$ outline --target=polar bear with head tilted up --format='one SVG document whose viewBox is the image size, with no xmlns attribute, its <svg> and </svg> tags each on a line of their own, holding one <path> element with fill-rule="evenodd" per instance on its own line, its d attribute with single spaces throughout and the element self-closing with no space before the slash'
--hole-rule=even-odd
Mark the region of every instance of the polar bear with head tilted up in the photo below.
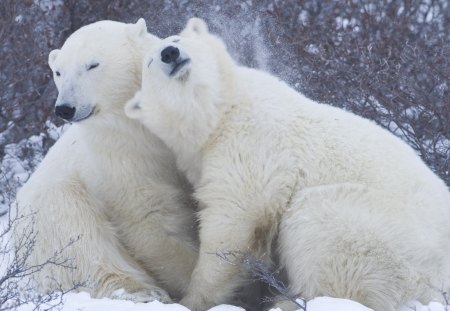
<svg viewBox="0 0 450 311">
<path fill-rule="evenodd" d="M 186 172 L 195 189 L 195 194 L 202 209 L 199 214 L 200 228 L 200 253 L 187 293 L 181 302 L 194 310 L 202 310 L 226 300 L 244 280 L 238 266 L 222 264 L 214 254 L 219 251 L 251 251 L 254 255 L 271 258 L 270 245 L 276 240 L 276 252 L 287 275 L 290 293 L 308 298 L 324 295 L 354 299 L 378 311 L 392 310 L 411 299 L 430 300 L 439 297 L 439 290 L 448 285 L 450 258 L 450 195 L 446 186 L 405 143 L 374 123 L 342 110 L 313 102 L 269 74 L 236 65 L 230 57 L 223 43 L 208 31 L 203 21 L 193 18 L 180 36 L 167 38 L 143 63 L 142 89 L 125 107 L 127 115 L 142 122 L 175 152 L 178 166 Z M 279 304 L 285 310 L 296 309 L 287 302 Z"/>
<path fill-rule="evenodd" d="M 101 21 L 82 27 L 70 36 L 61 48 L 50 53 L 49 62 L 58 91 L 55 111 L 58 116 L 73 123 L 51 149 L 29 180 L 19 192 L 17 199 L 20 214 L 33 215 L 34 223 L 23 222 L 15 230 L 18 249 L 24 231 L 32 225 L 37 233 L 36 242 L 28 264 L 36 266 L 44 262 L 57 251 L 64 250 L 60 257 L 71 262 L 77 269 L 69 269 L 63 265 L 46 265 L 35 277 L 42 292 L 70 288 L 75 284 L 87 282 L 83 289 L 96 297 L 109 297 L 130 299 L 135 301 L 170 300 L 165 290 L 174 298 L 182 296 L 189 283 L 191 273 L 197 258 L 196 233 L 194 218 L 194 205 L 190 203 L 188 183 L 177 170 L 174 155 L 161 141 L 138 122 L 126 117 L 123 110 L 126 102 L 140 88 L 142 60 L 147 51 L 160 44 L 160 39 L 148 33 L 144 20 L 140 19 L 135 25 L 109 21 Z M 81 238 L 66 249 L 70 240 Z"/>
</svg>

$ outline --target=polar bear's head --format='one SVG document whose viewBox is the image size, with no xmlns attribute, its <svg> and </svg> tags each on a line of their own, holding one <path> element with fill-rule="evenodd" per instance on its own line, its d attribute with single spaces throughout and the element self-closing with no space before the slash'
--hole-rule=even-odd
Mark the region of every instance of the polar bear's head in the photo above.
<svg viewBox="0 0 450 311">
<path fill-rule="evenodd" d="M 48 60 L 59 95 L 56 102 L 55 111 L 58 116 L 66 120 L 76 122 L 109 112 L 118 113 L 123 112 L 123 105 L 136 91 L 140 86 L 142 60 L 146 50 L 159 43 L 159 39 L 147 33 L 145 21 L 141 19 L 135 24 L 128 24 L 111 21 L 101 21 L 83 27 L 76 31 L 67 39 L 62 48 L 51 51 Z"/>
<path fill-rule="evenodd" d="M 165 122 L 167 126 L 175 127 L 183 123 L 189 128 L 189 122 L 194 126 L 200 127 L 203 121 L 208 122 L 206 126 L 211 127 L 220 117 L 222 111 L 221 106 L 229 89 L 229 85 L 235 65 L 222 40 L 209 32 L 207 26 L 203 20 L 197 18 L 189 19 L 187 26 L 178 36 L 174 36 L 164 39 L 159 46 L 144 58 L 142 73 L 142 88 L 126 106 L 125 111 L 130 118 L 138 119 L 158 135 Z M 198 132 L 206 132 L 199 129 L 194 131 L 201 136 Z M 187 132 L 194 132 L 190 128 Z"/>
</svg>

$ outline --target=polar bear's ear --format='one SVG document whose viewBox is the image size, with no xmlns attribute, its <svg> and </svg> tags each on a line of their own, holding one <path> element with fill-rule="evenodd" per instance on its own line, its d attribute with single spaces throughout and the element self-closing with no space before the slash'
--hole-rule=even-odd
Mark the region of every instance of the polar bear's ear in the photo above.
<svg viewBox="0 0 450 311">
<path fill-rule="evenodd" d="M 139 19 L 134 26 L 137 33 L 139 37 L 143 36 L 143 35 L 147 34 L 147 28 L 145 20 L 143 18 L 139 18 Z"/>
<path fill-rule="evenodd" d="M 138 91 L 133 98 L 128 101 L 125 105 L 124 111 L 127 116 L 132 119 L 135 119 L 140 117 L 142 108 L 141 107 L 140 103 L 141 95 L 141 91 Z"/>
<path fill-rule="evenodd" d="M 49 53 L 48 62 L 49 65 L 51 68 L 54 63 L 60 51 L 59 49 L 54 49 L 56 50 L 53 50 Z"/>
<path fill-rule="evenodd" d="M 196 33 L 201 34 L 206 34 L 209 32 L 208 27 L 205 21 L 202 19 L 194 17 L 189 19 L 186 25 L 185 30 L 190 30 Z"/>
</svg>

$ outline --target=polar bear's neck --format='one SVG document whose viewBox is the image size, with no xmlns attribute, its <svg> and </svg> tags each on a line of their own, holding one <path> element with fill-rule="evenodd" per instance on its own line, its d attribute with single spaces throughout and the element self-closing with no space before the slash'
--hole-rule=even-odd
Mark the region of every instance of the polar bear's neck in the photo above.
<svg viewBox="0 0 450 311">
<path fill-rule="evenodd" d="M 206 105 L 195 101 L 192 97 L 187 94 L 183 94 L 183 106 L 178 109 L 179 111 L 170 111 L 161 109 L 161 105 L 155 104 L 156 109 L 151 112 L 151 124 L 149 124 L 149 129 L 162 139 L 167 146 L 173 151 L 176 156 L 179 169 L 185 172 L 190 182 L 194 184 L 198 181 L 201 175 L 202 148 L 207 142 L 210 136 L 218 125 L 223 111 L 224 105 L 220 102 L 214 105 Z M 197 112 L 197 108 L 204 106 L 205 109 Z M 212 97 L 200 95 L 204 99 Z"/>
<path fill-rule="evenodd" d="M 222 79 L 223 84 L 220 89 L 212 89 L 208 86 L 204 88 L 200 86 L 194 89 L 186 88 L 185 93 L 179 94 L 173 100 L 178 101 L 182 98 L 183 106 L 177 106 L 177 111 L 159 111 L 159 108 L 154 112 L 152 118 L 157 124 L 152 130 L 158 136 L 174 151 L 177 159 L 177 164 L 180 169 L 185 172 L 190 182 L 195 185 L 199 182 L 201 175 L 202 160 L 204 149 L 209 142 L 221 129 L 221 125 L 234 105 L 229 94 L 234 94 L 234 80 L 231 73 L 222 76 L 230 77 L 230 79 Z M 171 99 L 164 98 L 165 102 Z"/>
<path fill-rule="evenodd" d="M 73 125 L 78 126 L 83 134 L 85 146 L 90 150 L 97 151 L 92 153 L 98 158 L 105 157 L 114 157 L 120 160 L 122 155 L 132 161 L 137 161 L 143 158 L 151 158 L 157 150 L 167 149 L 160 140 L 137 121 L 127 118 L 124 113 L 120 114 L 114 114 L 111 113 L 97 116 L 95 122 L 87 122 Z"/>
</svg>

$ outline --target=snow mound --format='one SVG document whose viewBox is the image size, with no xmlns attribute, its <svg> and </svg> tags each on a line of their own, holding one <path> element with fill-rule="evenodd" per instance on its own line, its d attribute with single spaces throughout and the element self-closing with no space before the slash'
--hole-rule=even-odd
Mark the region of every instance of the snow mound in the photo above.
<svg viewBox="0 0 450 311">
<path fill-rule="evenodd" d="M 327 297 L 317 297 L 307 303 L 307 311 L 366 311 L 374 311 L 356 302 L 350 300 L 342 299 Z"/>
<path fill-rule="evenodd" d="M 80 293 L 69 293 L 64 296 L 64 303 L 62 309 L 64 311 L 99 311 L 103 310 L 112 311 L 190 311 L 185 307 L 178 304 L 166 304 L 156 301 L 145 303 L 134 303 L 130 301 L 122 300 L 115 300 L 107 298 L 97 299 L 91 298 L 88 293 L 82 292 Z M 307 302 L 307 311 L 374 311 L 356 302 L 350 300 L 327 297 L 318 297 Z M 427 307 L 417 302 L 412 302 L 409 304 L 399 309 L 398 311 L 445 311 L 446 309 L 442 304 L 435 302 L 430 303 Z M 210 311 L 245 311 L 243 308 L 229 305 L 220 305 L 207 310 Z M 29 311 L 34 310 L 34 305 L 23 305 L 17 311 Z M 280 311 L 280 309 L 273 309 L 270 311 Z"/>
</svg>

